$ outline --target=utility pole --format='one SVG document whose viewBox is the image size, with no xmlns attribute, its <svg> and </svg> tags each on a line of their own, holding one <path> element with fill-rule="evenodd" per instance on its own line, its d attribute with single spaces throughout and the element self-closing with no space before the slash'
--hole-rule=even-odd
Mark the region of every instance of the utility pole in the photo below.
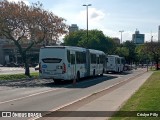
<svg viewBox="0 0 160 120">
<path fill-rule="evenodd" d="M 87 48 L 88 46 L 88 6 L 91 6 L 91 4 L 86 4 L 88 5 L 84 4 L 83 6 L 86 6 L 87 16 L 86 15 L 87 21 Z"/>
<path fill-rule="evenodd" d="M 120 42 L 122 45 L 122 33 L 125 31 L 123 30 L 118 31 L 121 33 L 121 42 Z"/>
</svg>

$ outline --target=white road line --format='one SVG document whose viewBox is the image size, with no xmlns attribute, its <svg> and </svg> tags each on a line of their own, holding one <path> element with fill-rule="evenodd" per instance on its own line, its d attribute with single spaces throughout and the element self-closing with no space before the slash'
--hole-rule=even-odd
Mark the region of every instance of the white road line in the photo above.
<svg viewBox="0 0 160 120">
<path fill-rule="evenodd" d="M 38 95 L 45 93 L 51 92 L 59 89 L 60 88 L 54 88 L 56 89 L 51 89 L 44 91 L 36 93 L 23 97 L 18 98 L 5 101 L 0 102 L 0 104 L 2 104 L 14 101 L 19 100 L 26 98 L 27 98 Z M 72 84 L 70 85 L 63 86 L 63 87 L 67 87 L 72 86 Z"/>
<path fill-rule="evenodd" d="M 14 99 L 13 99 L 6 101 L 0 102 L 0 104 L 2 104 L 14 101 L 19 100 L 30 97 L 34 96 L 45 93 L 57 90 L 58 89 L 49 89 L 51 90 L 47 90 L 42 92 L 35 93 L 27 96 Z"/>
</svg>

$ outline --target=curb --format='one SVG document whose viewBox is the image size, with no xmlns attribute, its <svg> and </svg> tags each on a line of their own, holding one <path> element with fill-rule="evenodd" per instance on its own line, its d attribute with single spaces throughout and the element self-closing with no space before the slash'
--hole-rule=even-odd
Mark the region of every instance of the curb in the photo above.
<svg viewBox="0 0 160 120">
<path fill-rule="evenodd" d="M 23 78 L 21 79 L 9 80 L 0 80 L 0 84 L 3 83 L 14 82 L 18 82 L 28 80 L 32 80 L 37 79 L 39 78 Z"/>
</svg>

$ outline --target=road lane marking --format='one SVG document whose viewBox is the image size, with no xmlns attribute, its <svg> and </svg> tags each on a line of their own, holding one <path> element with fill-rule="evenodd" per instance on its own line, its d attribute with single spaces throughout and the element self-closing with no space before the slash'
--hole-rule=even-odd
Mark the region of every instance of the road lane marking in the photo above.
<svg viewBox="0 0 160 120">
<path fill-rule="evenodd" d="M 1 104 L 2 104 L 14 101 L 19 100 L 30 97 L 34 96 L 45 93 L 57 90 L 59 88 L 55 89 L 57 88 L 53 89 L 52 89 L 40 92 L 36 93 L 26 96 L 22 97 L 9 100 L 1 102 L 0 103 Z"/>
<path fill-rule="evenodd" d="M 23 97 L 13 99 L 5 101 L 0 102 L 0 104 L 2 104 L 14 101 L 19 100 L 26 98 L 27 98 L 38 95 L 50 92 L 54 91 L 59 89 L 60 91 L 60 88 L 53 88 L 55 89 L 51 89 L 44 91 L 36 93 L 34 93 L 30 95 Z M 66 88 L 72 86 L 72 84 L 67 85 L 63 86 L 64 87 Z"/>
</svg>

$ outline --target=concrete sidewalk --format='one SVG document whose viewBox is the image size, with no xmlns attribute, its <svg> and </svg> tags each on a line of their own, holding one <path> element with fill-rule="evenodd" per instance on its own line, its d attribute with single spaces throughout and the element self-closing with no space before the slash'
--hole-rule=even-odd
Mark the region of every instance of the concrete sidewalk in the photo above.
<svg viewBox="0 0 160 120">
<path fill-rule="evenodd" d="M 148 71 L 150 72 L 145 72 L 143 75 L 138 77 L 122 86 L 111 92 L 110 93 L 103 96 L 83 106 L 77 109 L 76 111 L 116 111 L 120 109 L 120 108 L 140 87 L 151 75 L 154 72 Z M 47 120 L 50 119 L 67 120 L 99 120 L 105 120 L 109 119 L 106 117 L 63 117 L 61 118 L 46 118 Z"/>
</svg>

